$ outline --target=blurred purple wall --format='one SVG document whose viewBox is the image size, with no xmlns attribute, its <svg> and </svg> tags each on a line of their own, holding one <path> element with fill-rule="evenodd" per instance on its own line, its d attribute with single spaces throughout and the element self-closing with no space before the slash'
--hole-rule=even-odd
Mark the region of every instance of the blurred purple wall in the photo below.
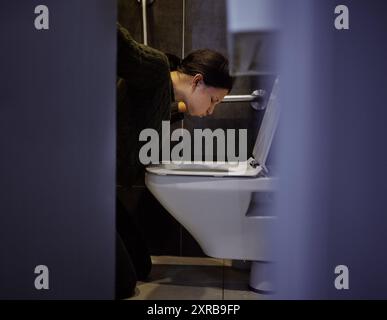
<svg viewBox="0 0 387 320">
<path fill-rule="evenodd" d="M 282 118 L 278 152 L 281 182 L 277 212 L 279 219 L 279 227 L 275 236 L 278 261 L 278 298 L 316 298 L 387 298 L 387 235 L 386 231 L 387 223 L 387 152 L 385 139 L 387 135 L 387 105 L 387 45 L 385 40 L 387 27 L 387 3 L 383 1 L 323 1 L 293 0 L 282 4 L 283 22 L 280 56 Z M 348 5 L 350 17 L 350 30 L 341 31 L 334 29 L 334 7 L 339 4 Z M 346 265 L 349 269 L 349 290 L 337 290 L 334 285 L 335 275 L 334 270 L 336 265 Z"/>
<path fill-rule="evenodd" d="M 114 298 L 114 257 L 115 149 L 115 99 L 116 5 L 115 1 L 91 0 L 43 1 L 49 9 L 50 30 L 39 31 L 34 28 L 34 7 L 42 3 L 37 1 L 0 1 L 0 37 L 2 45 L 0 52 L 0 275 L 0 299 L 15 298 L 19 299 Z M 46 265 L 49 269 L 49 290 L 36 290 L 34 285 L 35 277 L 34 270 L 36 265 Z"/>
</svg>

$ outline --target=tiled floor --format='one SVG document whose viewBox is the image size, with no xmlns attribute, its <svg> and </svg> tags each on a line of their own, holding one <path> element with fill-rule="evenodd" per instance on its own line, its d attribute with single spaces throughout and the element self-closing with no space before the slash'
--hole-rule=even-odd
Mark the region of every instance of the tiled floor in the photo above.
<svg viewBox="0 0 387 320">
<path fill-rule="evenodd" d="M 140 282 L 137 284 L 136 295 L 130 299 L 137 300 L 157 300 L 161 299 L 182 300 L 188 299 L 197 300 L 205 299 L 218 300 L 236 299 L 237 300 L 256 300 L 267 298 L 248 290 L 249 270 L 232 267 L 231 261 L 211 258 L 195 258 L 164 256 L 152 256 L 153 266 L 149 281 L 145 282 Z"/>
</svg>

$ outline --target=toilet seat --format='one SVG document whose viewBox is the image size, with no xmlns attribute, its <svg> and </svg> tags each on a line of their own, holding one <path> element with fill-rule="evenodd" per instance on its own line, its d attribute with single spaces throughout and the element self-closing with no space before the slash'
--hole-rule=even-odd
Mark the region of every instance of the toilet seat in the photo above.
<svg viewBox="0 0 387 320">
<path fill-rule="evenodd" d="M 256 165 L 253 158 L 250 158 L 249 160 L 241 162 L 214 162 L 210 161 L 194 162 L 182 162 L 178 164 L 169 162 L 158 165 L 152 165 L 147 167 L 146 170 L 150 173 L 161 175 L 197 176 L 213 176 L 218 177 L 227 176 L 231 177 L 235 176 L 250 177 L 255 177 L 263 170 L 262 166 Z"/>
</svg>

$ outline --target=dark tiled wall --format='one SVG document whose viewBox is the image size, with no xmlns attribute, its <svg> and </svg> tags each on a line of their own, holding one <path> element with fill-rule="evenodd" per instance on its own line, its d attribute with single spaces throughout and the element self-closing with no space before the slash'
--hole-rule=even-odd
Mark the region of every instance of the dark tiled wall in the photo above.
<svg viewBox="0 0 387 320">
<path fill-rule="evenodd" d="M 192 237 L 158 202 L 145 187 L 143 179 L 136 183 L 129 198 L 134 200 L 127 201 L 127 206 L 135 206 L 135 211 L 146 238 L 152 254 L 165 255 L 203 256 L 204 254 L 197 243 Z M 226 9 L 224 0 L 209 1 L 205 0 L 185 0 L 185 37 L 184 41 L 185 55 L 193 50 L 201 48 L 209 48 L 227 55 Z M 154 4 L 148 7 L 148 41 L 149 45 L 162 51 L 172 53 L 181 57 L 182 53 L 183 5 L 183 0 L 155 0 Z M 182 125 L 191 132 L 196 128 L 248 129 L 248 154 L 252 151 L 258 127 L 262 117 L 262 112 L 254 111 L 248 103 L 227 103 L 218 105 L 212 116 L 202 119 L 186 115 Z M 137 41 L 142 42 L 142 18 L 141 8 L 136 0 L 119 0 L 119 22 L 129 30 Z M 231 94 L 250 94 L 254 89 L 267 88 L 271 85 L 272 79 L 261 77 L 238 77 Z M 178 122 L 172 129 L 181 126 Z"/>
<path fill-rule="evenodd" d="M 225 0 L 217 0 L 213 1 L 201 0 L 186 0 L 186 10 L 185 15 L 186 19 L 185 34 L 185 52 L 186 54 L 193 50 L 204 48 L 216 50 L 225 55 L 227 55 L 227 37 L 226 30 L 227 26 L 226 15 L 226 9 Z"/>
<path fill-rule="evenodd" d="M 155 0 L 152 4 L 147 7 L 148 45 L 164 52 L 174 54 L 181 57 L 182 47 L 182 29 L 183 17 L 182 12 L 183 8 L 183 4 L 182 0 Z M 118 0 L 118 18 L 120 23 L 129 30 L 136 41 L 143 42 L 142 23 L 142 12 L 140 4 L 135 0 Z"/>
<path fill-rule="evenodd" d="M 208 1 L 204 0 L 186 0 L 186 14 L 185 45 L 186 53 L 201 48 L 207 48 L 215 50 L 227 56 L 227 26 L 226 5 L 225 0 Z M 209 128 L 213 130 L 217 128 L 232 129 L 248 129 L 248 151 L 247 158 L 250 156 L 253 149 L 258 127 L 264 113 L 258 112 L 251 108 L 249 103 L 223 103 L 218 105 L 212 115 L 202 119 L 195 117 L 185 116 L 184 123 L 184 127 L 189 130 L 193 135 L 193 128 Z M 245 76 L 236 78 L 234 84 L 233 89 L 230 94 L 251 94 L 254 90 L 263 88 L 264 90 L 271 87 L 272 77 L 259 77 Z"/>
</svg>

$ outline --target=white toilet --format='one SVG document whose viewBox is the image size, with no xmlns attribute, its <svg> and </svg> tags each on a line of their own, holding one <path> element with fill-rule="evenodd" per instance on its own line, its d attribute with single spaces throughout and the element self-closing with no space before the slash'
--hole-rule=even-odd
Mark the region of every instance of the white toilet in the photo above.
<svg viewBox="0 0 387 320">
<path fill-rule="evenodd" d="M 197 241 L 208 256 L 225 259 L 252 260 L 252 267 L 250 277 L 250 286 L 252 290 L 263 293 L 272 291 L 269 276 L 272 258 L 269 242 L 275 223 L 275 217 L 270 214 L 265 206 L 261 207 L 262 199 L 268 198 L 276 189 L 276 178 L 269 176 L 265 164 L 279 118 L 279 108 L 277 100 L 278 80 L 276 80 L 273 87 L 256 141 L 252 156 L 244 165 L 237 167 L 227 164 L 220 166 L 215 164 L 202 163 L 175 165 L 169 164 L 153 165 L 148 167 L 145 179 L 146 186 L 171 215 L 185 227 Z"/>
</svg>

